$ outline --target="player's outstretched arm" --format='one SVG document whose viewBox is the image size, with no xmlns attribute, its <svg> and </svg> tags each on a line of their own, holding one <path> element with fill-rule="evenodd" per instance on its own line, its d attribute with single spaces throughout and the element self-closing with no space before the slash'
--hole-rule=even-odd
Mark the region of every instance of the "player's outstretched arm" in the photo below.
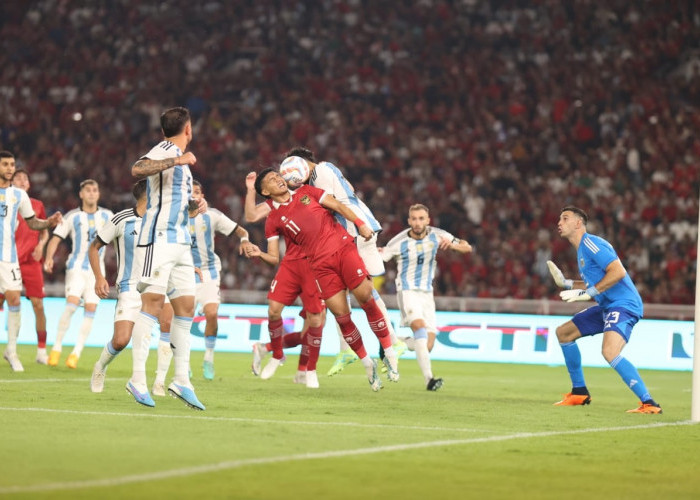
<svg viewBox="0 0 700 500">
<path fill-rule="evenodd" d="M 47 247 L 45 260 L 44 265 L 44 270 L 49 273 L 53 273 L 54 257 L 55 253 L 61 240 L 63 240 L 59 236 L 53 235 L 49 241 Z"/>
<path fill-rule="evenodd" d="M 357 215 L 352 209 L 338 201 L 334 196 L 327 194 L 321 200 L 321 205 L 328 209 L 338 213 L 348 220 L 353 222 L 357 228 L 360 235 L 367 241 L 371 239 L 374 233 L 370 227 L 366 225 L 364 221 L 360 218 Z"/>
<path fill-rule="evenodd" d="M 99 238 L 95 238 L 91 243 L 88 249 L 88 257 L 91 268 L 96 279 L 95 286 L 95 293 L 102 299 L 108 298 L 110 288 L 108 283 L 100 268 L 100 263 L 99 250 L 105 245 Z"/>
<path fill-rule="evenodd" d="M 29 219 L 25 219 L 27 224 L 30 229 L 39 231 L 47 229 L 53 228 L 62 222 L 62 215 L 60 212 L 56 212 L 46 219 L 41 219 L 34 217 L 30 217 Z"/>
<path fill-rule="evenodd" d="M 255 181 L 258 175 L 254 172 L 249 172 L 246 177 L 246 195 L 244 203 L 244 213 L 246 222 L 254 223 L 264 219 L 269 215 L 271 208 L 265 203 L 261 203 L 256 205 L 255 200 L 256 198 Z"/>
<path fill-rule="evenodd" d="M 149 158 L 144 158 L 137 161 L 132 167 L 132 175 L 138 179 L 159 173 L 162 171 L 175 166 L 176 165 L 195 165 L 197 160 L 193 153 L 188 152 L 179 157 L 167 158 L 160 160 L 153 160 Z"/>
</svg>

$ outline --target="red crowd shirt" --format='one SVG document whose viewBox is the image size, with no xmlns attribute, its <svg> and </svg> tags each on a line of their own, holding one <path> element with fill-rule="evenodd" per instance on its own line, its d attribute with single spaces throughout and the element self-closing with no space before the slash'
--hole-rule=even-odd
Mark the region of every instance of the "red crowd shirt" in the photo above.
<svg viewBox="0 0 700 500">
<path fill-rule="evenodd" d="M 319 262 L 332 255 L 353 239 L 343 227 L 339 225 L 329 211 L 320 204 L 321 199 L 326 195 L 325 191 L 309 185 L 305 185 L 294 191 L 290 191 L 291 198 L 288 202 L 281 204 L 274 201 L 270 203 L 272 210 L 267 219 L 265 229 L 267 239 L 283 236 L 287 242 L 291 241 L 299 245 L 311 262 Z"/>
<path fill-rule="evenodd" d="M 38 244 L 39 240 L 39 231 L 30 229 L 23 217 L 18 214 L 18 225 L 15 234 L 18 258 L 18 262 L 22 263 L 33 260 L 31 256 L 34 249 Z M 37 218 L 44 219 L 46 218 L 45 208 L 42 202 L 30 197 L 30 201 Z"/>
</svg>

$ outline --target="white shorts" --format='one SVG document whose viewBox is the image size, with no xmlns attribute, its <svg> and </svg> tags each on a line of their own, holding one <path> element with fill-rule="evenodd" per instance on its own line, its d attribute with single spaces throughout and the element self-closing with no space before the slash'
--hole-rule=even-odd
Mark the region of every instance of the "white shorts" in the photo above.
<svg viewBox="0 0 700 500">
<path fill-rule="evenodd" d="M 161 239 L 146 247 L 137 247 L 136 259 L 144 263 L 142 276 L 137 287 L 139 293 L 156 293 L 165 295 L 172 300 L 181 296 L 195 296 L 195 274 L 190 245 L 169 243 Z"/>
<path fill-rule="evenodd" d="M 211 303 L 220 304 L 221 301 L 220 296 L 220 279 L 205 279 L 205 281 L 196 284 L 195 303 L 204 306 Z"/>
<path fill-rule="evenodd" d="M 359 254 L 363 261 L 368 272 L 372 276 L 379 276 L 385 274 L 385 269 L 384 262 L 377 248 L 377 233 L 375 233 L 369 241 L 365 241 L 363 237 L 359 236 L 356 237 L 356 244 Z"/>
<path fill-rule="evenodd" d="M 66 270 L 65 281 L 65 297 L 74 296 L 83 299 L 85 304 L 97 304 L 101 300 L 95 291 L 95 277 L 92 270 L 76 269 Z"/>
<path fill-rule="evenodd" d="M 22 280 L 19 263 L 0 262 L 0 292 L 11 291 L 22 291 Z"/>
<path fill-rule="evenodd" d="M 142 306 L 141 297 L 137 291 L 133 290 L 120 293 L 118 296 L 115 311 L 114 322 L 121 321 L 130 321 L 135 323 Z"/>
<path fill-rule="evenodd" d="M 397 299 L 401 314 L 401 326 L 410 326 L 413 321 L 421 319 L 426 323 L 428 332 L 437 333 L 435 307 L 435 303 L 433 293 L 419 290 L 401 290 L 397 292 Z"/>
</svg>

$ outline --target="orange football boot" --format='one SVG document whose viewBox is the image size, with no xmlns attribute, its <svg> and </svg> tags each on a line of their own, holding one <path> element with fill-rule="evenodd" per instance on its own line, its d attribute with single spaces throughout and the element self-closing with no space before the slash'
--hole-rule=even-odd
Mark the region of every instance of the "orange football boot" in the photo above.
<svg viewBox="0 0 700 500">
<path fill-rule="evenodd" d="M 585 405 L 590 404 L 591 400 L 590 394 L 580 395 L 569 393 L 564 395 L 562 400 L 553 404 L 556 406 L 570 406 Z"/>
<path fill-rule="evenodd" d="M 627 413 L 632 413 L 653 414 L 663 414 L 661 407 L 651 404 L 647 404 L 640 402 L 640 406 L 638 408 L 627 410 Z"/>
</svg>

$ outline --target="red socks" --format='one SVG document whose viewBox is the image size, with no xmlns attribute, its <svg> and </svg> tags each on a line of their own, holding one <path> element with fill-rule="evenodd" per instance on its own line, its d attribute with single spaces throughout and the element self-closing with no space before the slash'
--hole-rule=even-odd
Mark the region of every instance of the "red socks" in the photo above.
<svg viewBox="0 0 700 500">
<path fill-rule="evenodd" d="M 359 332 L 355 324 L 352 322 L 350 314 L 340 316 L 336 316 L 336 320 L 340 328 L 345 340 L 351 348 L 357 355 L 361 359 L 367 356 L 367 354 Z"/>
<path fill-rule="evenodd" d="M 368 302 L 361 306 L 365 312 L 371 329 L 377 337 L 381 345 L 385 349 L 391 347 L 392 344 L 386 320 L 383 314 L 372 297 Z"/>
<path fill-rule="evenodd" d="M 309 327 L 305 335 L 304 347 L 302 349 L 302 355 L 305 349 L 308 353 L 308 359 L 306 363 L 307 370 L 311 371 L 316 370 L 317 362 L 319 357 L 322 335 L 322 327 Z"/>
<path fill-rule="evenodd" d="M 268 325 L 268 332 L 269 330 L 271 348 L 274 358 L 280 360 L 283 358 L 283 323 L 282 318 L 278 320 L 270 321 Z"/>
</svg>

